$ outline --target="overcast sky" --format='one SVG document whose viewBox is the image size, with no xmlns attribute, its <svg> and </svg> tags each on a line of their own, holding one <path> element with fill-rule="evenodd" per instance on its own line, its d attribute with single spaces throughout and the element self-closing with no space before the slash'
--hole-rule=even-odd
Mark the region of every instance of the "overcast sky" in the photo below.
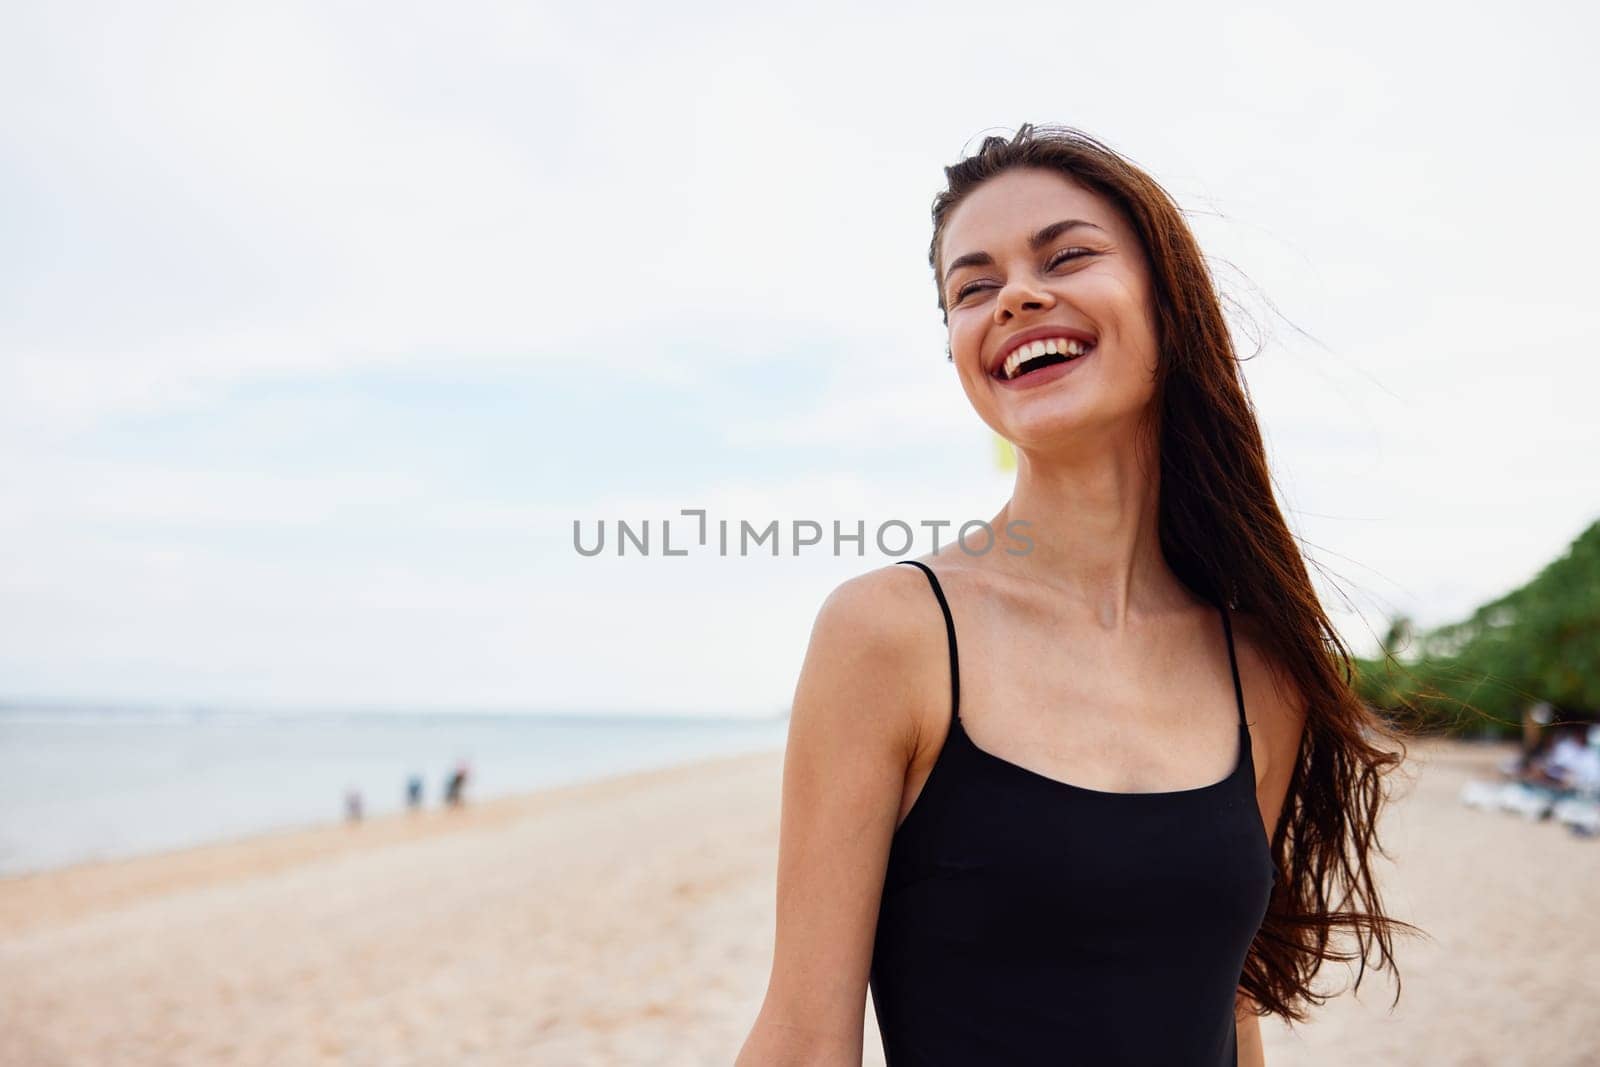
<svg viewBox="0 0 1600 1067">
<path fill-rule="evenodd" d="M 993 515 L 1011 488 L 948 363 L 925 250 L 942 167 L 1024 121 L 1080 126 L 1145 166 L 1186 208 L 1223 286 L 1270 334 L 1246 372 L 1290 525 L 1305 541 L 1329 610 L 1358 653 L 1401 610 L 1432 626 L 1527 580 L 1600 514 L 1596 181 L 1594 14 L 1574 5 L 1331 5 L 1297 16 L 1277 6 L 952 4 L 884 8 L 734 5 L 208 4 L 7 5 L 0 54 L 0 698 L 245 706 L 775 712 L 788 704 L 814 613 L 834 584 L 891 557 L 659 555 L 660 520 L 702 507 L 711 522 L 961 520 Z M 571 524 L 652 519 L 652 558 L 579 557 Z"/>
</svg>

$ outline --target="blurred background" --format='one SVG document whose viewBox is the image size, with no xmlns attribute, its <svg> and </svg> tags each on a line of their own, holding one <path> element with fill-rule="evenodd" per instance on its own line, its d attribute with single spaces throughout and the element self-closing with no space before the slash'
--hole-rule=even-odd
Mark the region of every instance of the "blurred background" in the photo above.
<svg viewBox="0 0 1600 1067">
<path fill-rule="evenodd" d="M 1438 816 L 1549 866 L 1585 927 L 1526 918 L 1492 961 L 1546 974 L 1527 938 L 1600 947 L 1591 912 L 1599 846 L 1549 815 L 1578 786 L 1558 761 L 1522 799 L 1529 825 L 1457 803 L 1456 788 L 1531 778 L 1565 721 L 1574 745 L 1600 705 L 1600 509 L 1594 269 L 1593 13 L 1554 3 L 1481 8 L 1360 3 L 1310 12 L 1256 5 L 580 6 L 459 4 L 10 4 L 0 34 L 0 820 L 0 961 L 32 977 L 0 994 L 6 1062 L 365 1062 L 730 1063 L 759 1004 L 770 955 L 772 854 L 784 719 L 816 608 L 840 580 L 891 561 L 871 535 L 885 521 L 948 526 L 994 514 L 1013 477 L 947 364 L 927 249 L 943 167 L 1023 122 L 1074 124 L 1132 157 L 1184 205 L 1224 292 L 1286 513 L 1375 705 L 1413 704 L 1453 747 Z M 1533 995 L 1514 1018 L 1438 986 L 1438 1005 L 1408 1022 L 1324 1024 L 1345 1050 L 1409 1048 L 1430 1063 L 1513 1063 L 1553 1034 L 1538 1063 L 1592 1062 L 1592 1017 Z M 791 522 L 866 527 L 865 544 L 792 550 Z M 782 527 L 781 551 L 719 552 L 716 524 Z M 639 918 L 639 900 L 673 902 L 679 925 L 593 926 L 602 899 Z M 1270 1039 L 1271 1063 L 1319 1062 L 1316 1028 Z M 1471 1018 L 1520 1049 L 1475 1060 L 1455 1046 Z M 615 971 L 633 977 L 635 998 L 585 996 Z M 617 552 L 618 521 L 649 532 L 649 550 Z M 1594 1004 L 1595 979 L 1560 972 L 1553 985 Z M 282 944 L 227 942 L 277 916 Z M 275 1010 L 250 1001 L 257 986 L 301 990 Z M 372 919 L 395 893 L 433 908 Z M 111 988 L 140 989 L 126 1011 L 104 1015 Z M 416 963 L 407 979 L 384 967 L 383 944 Z M 114 944 L 94 977 L 68 962 Z M 1424 820 L 1416 841 L 1458 841 Z M 463 916 L 524 916 L 480 929 Z"/>
</svg>

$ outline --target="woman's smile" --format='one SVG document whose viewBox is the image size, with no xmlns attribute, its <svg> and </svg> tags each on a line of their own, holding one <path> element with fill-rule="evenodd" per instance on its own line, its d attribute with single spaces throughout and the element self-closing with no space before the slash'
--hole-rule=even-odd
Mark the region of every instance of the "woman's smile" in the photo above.
<svg viewBox="0 0 1600 1067">
<path fill-rule="evenodd" d="M 992 376 L 998 385 L 1009 390 L 1026 390 L 1049 384 L 1073 373 L 1076 368 L 1097 353 L 1099 346 L 1093 346 L 1080 355 L 1049 355 L 1031 359 L 1019 365 L 1015 377 L 1005 378 L 1003 367 Z"/>
</svg>

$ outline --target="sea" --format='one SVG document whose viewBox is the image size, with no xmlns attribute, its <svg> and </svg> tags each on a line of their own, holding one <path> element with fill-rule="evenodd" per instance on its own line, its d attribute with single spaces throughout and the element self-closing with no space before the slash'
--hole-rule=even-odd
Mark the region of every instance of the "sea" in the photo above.
<svg viewBox="0 0 1600 1067">
<path fill-rule="evenodd" d="M 448 777 L 463 761 L 468 768 L 465 802 L 679 764 L 714 756 L 783 749 L 787 717 L 733 718 L 530 713 L 416 712 L 285 712 L 0 706 L 0 878 L 81 863 L 158 852 L 267 832 L 344 820 L 348 795 L 357 793 L 365 817 L 405 810 L 407 779 L 421 777 L 423 807 L 441 805 Z"/>
</svg>

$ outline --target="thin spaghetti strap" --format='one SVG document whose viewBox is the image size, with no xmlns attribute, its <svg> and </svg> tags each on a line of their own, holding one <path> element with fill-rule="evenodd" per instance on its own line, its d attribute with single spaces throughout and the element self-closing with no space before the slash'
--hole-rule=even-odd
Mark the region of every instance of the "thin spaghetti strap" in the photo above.
<svg viewBox="0 0 1600 1067">
<path fill-rule="evenodd" d="M 952 718 L 959 718 L 959 671 L 956 635 L 952 616 L 945 595 L 935 574 L 931 568 L 917 560 L 901 560 L 896 563 L 913 565 L 919 568 L 927 575 L 944 616 L 947 633 L 950 662 L 952 693 Z"/>
<path fill-rule="evenodd" d="M 1246 723 L 1245 711 L 1239 672 L 1237 665 L 1235 649 L 1229 612 L 1225 605 L 1219 605 L 1223 620 L 1227 640 L 1230 663 L 1240 721 L 1241 725 Z"/>
</svg>

